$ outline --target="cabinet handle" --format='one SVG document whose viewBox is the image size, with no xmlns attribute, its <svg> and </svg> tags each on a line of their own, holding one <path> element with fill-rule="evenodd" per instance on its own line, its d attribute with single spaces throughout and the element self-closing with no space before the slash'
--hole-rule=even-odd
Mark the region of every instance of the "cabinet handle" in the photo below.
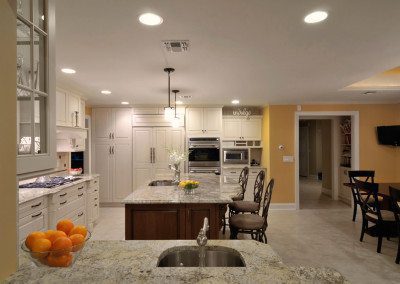
<svg viewBox="0 0 400 284">
<path fill-rule="evenodd" d="M 84 187 L 84 186 L 80 187 L 79 186 L 78 190 L 81 189 L 85 188 Z"/>
<path fill-rule="evenodd" d="M 67 193 L 63 193 L 65 194 L 60 194 L 59 197 L 63 197 L 67 195 Z"/>
<path fill-rule="evenodd" d="M 97 181 L 97 180 L 95 180 L 94 182 L 96 185 Z"/>
<path fill-rule="evenodd" d="M 39 202 L 39 203 L 31 206 L 31 208 L 34 208 L 39 206 L 43 203 L 41 202 Z"/>
<path fill-rule="evenodd" d="M 114 154 L 114 146 L 112 146 L 112 154 Z"/>
<path fill-rule="evenodd" d="M 85 194 L 83 193 L 79 194 L 78 193 L 78 197 L 81 197 Z"/>
<path fill-rule="evenodd" d="M 112 139 L 114 139 L 114 133 L 112 133 Z"/>
<path fill-rule="evenodd" d="M 150 148 L 150 163 L 153 163 L 152 150 L 152 148 Z"/>
<path fill-rule="evenodd" d="M 109 153 L 111 156 L 111 146 L 109 146 Z"/>
<path fill-rule="evenodd" d="M 111 133 L 109 133 L 109 139 L 111 139 Z"/>
<path fill-rule="evenodd" d="M 188 210 L 188 219 L 190 220 L 191 219 L 190 214 L 191 216 L 191 212 L 189 208 Z"/>
<path fill-rule="evenodd" d="M 67 203 L 67 201 L 63 201 L 65 202 L 61 202 L 60 205 L 63 205 Z"/>
<path fill-rule="evenodd" d="M 99 190 L 95 189 L 94 192 L 97 192 Z"/>
<path fill-rule="evenodd" d="M 153 148 L 153 163 L 157 162 L 155 161 L 156 155 L 155 149 L 156 150 L 154 146 Z"/>
<path fill-rule="evenodd" d="M 237 172 L 231 172 L 229 173 L 235 174 Z"/>
<path fill-rule="evenodd" d="M 97 204 L 93 205 L 96 207 L 99 205 Z"/>
<path fill-rule="evenodd" d="M 99 199 L 98 198 L 94 198 L 95 201 Z"/>
<path fill-rule="evenodd" d="M 42 215 L 42 212 L 37 213 L 39 214 L 31 215 L 32 218 L 38 217 Z"/>
<path fill-rule="evenodd" d="M 82 213 L 78 214 L 78 217 L 80 217 L 85 213 L 81 212 Z"/>
</svg>

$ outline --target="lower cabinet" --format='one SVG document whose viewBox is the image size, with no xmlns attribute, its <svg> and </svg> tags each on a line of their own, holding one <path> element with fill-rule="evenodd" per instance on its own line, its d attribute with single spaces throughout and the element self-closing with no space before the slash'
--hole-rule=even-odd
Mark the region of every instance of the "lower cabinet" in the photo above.
<svg viewBox="0 0 400 284">
<path fill-rule="evenodd" d="M 209 221 L 209 230 L 207 233 L 209 239 L 218 239 L 218 235 L 220 230 L 222 217 L 221 212 L 221 207 L 226 207 L 226 204 L 125 204 L 125 240 L 157 240 L 180 239 L 196 239 L 199 232 L 203 225 L 204 218 L 207 217 Z"/>
<path fill-rule="evenodd" d="M 41 197 L 34 199 L 19 205 L 19 219 L 18 223 L 19 227 L 19 241 L 22 242 L 27 236 L 30 232 L 35 231 L 40 231 L 47 230 L 48 226 L 48 212 L 47 197 Z"/>
</svg>

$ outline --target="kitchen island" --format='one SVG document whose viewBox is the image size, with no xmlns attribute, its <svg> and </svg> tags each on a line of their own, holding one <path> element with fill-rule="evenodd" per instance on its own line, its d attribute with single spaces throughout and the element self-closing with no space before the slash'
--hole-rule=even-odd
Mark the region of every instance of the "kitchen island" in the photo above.
<svg viewBox="0 0 400 284">
<path fill-rule="evenodd" d="M 158 259 L 163 252 L 177 246 L 197 246 L 196 241 L 192 240 L 177 240 L 173 241 L 89 241 L 86 245 L 75 264 L 70 268 L 35 267 L 24 253 L 20 255 L 20 269 L 8 279 L 6 283 L 139 283 L 268 283 L 348 283 L 339 272 L 329 268 L 291 267 L 285 265 L 269 245 L 250 240 L 209 240 L 207 246 L 221 246 L 233 249 L 240 253 L 245 263 L 246 267 L 157 267 Z"/>
<path fill-rule="evenodd" d="M 205 217 L 209 218 L 209 227 L 208 238 L 214 239 L 218 239 L 219 232 L 221 227 L 227 204 L 232 203 L 232 197 L 240 193 L 241 189 L 237 182 L 233 180 L 228 180 L 222 176 L 211 174 L 185 174 L 181 176 L 181 180 L 189 179 L 199 181 L 200 185 L 196 188 L 192 194 L 186 194 L 184 190 L 180 189 L 176 186 L 149 186 L 148 183 L 142 186 L 127 197 L 123 202 L 125 205 L 125 240 L 155 240 L 178 239 L 195 239 L 203 223 Z M 169 175 L 166 179 L 171 178 Z"/>
</svg>

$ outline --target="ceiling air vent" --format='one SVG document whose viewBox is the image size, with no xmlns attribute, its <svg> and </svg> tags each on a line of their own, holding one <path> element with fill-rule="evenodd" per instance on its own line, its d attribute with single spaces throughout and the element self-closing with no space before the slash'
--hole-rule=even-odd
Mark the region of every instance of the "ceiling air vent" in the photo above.
<svg viewBox="0 0 400 284">
<path fill-rule="evenodd" d="M 176 53 L 183 52 L 187 52 L 189 48 L 189 40 L 166 40 L 162 42 L 167 52 Z"/>
</svg>

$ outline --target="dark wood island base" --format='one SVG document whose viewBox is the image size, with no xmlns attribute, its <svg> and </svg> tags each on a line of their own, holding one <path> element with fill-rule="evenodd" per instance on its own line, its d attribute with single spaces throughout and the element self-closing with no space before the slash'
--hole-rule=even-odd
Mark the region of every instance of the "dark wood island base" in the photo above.
<svg viewBox="0 0 400 284">
<path fill-rule="evenodd" d="M 209 230 L 206 236 L 210 239 L 218 239 L 220 230 L 222 225 L 222 221 L 226 210 L 226 204 L 212 203 L 181 203 L 173 204 L 170 203 L 166 204 L 125 204 L 125 240 L 160 240 L 183 239 L 196 239 L 202 225 L 205 217 L 209 218 Z"/>
</svg>

